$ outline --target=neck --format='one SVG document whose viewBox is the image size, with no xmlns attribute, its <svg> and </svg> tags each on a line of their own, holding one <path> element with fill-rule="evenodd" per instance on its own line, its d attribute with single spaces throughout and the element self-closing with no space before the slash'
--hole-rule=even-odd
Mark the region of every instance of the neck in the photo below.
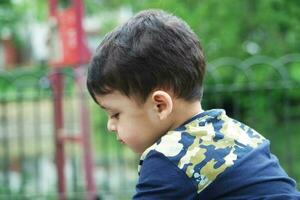
<svg viewBox="0 0 300 200">
<path fill-rule="evenodd" d="M 173 102 L 174 104 L 174 109 L 172 113 L 173 117 L 173 122 L 170 129 L 168 130 L 173 130 L 178 127 L 186 121 L 196 115 L 202 112 L 203 112 L 200 102 L 200 101 L 191 102 L 187 102 L 183 100 L 179 99 L 177 99 Z"/>
</svg>

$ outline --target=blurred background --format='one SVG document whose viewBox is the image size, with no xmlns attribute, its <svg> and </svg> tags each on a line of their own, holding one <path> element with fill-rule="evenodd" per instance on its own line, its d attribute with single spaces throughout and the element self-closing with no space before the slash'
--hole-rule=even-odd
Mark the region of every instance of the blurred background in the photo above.
<svg viewBox="0 0 300 200">
<path fill-rule="evenodd" d="M 88 95 L 85 86 L 85 74 L 88 61 L 92 53 L 101 41 L 105 34 L 141 10 L 151 8 L 159 8 L 170 12 L 184 19 L 198 35 L 205 52 L 207 63 L 207 70 L 203 103 L 204 109 L 224 108 L 228 115 L 241 121 L 254 128 L 271 141 L 271 150 L 278 158 L 287 173 L 297 181 L 300 189 L 300 0 L 247 0 L 241 1 L 235 0 L 98 0 L 0 0 L 0 199 L 100 199 L 130 199 L 133 194 L 137 176 L 138 157 L 125 147 L 119 145 L 113 134 L 108 134 L 106 127 L 106 116 L 95 104 Z"/>
</svg>

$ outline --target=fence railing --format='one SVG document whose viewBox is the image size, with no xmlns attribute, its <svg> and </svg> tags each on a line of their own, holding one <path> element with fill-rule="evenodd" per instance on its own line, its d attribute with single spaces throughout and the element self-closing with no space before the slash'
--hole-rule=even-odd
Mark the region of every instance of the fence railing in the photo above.
<svg viewBox="0 0 300 200">
<path fill-rule="evenodd" d="M 204 109 L 217 108 L 224 108 L 228 115 L 249 125 L 271 140 L 271 149 L 278 157 L 281 163 L 291 177 L 300 182 L 300 78 L 300 54 L 291 54 L 276 59 L 264 56 L 257 56 L 244 60 L 233 58 L 222 58 L 208 63 L 203 98 L 202 102 Z M 57 180 L 54 159 L 55 152 L 54 133 L 53 95 L 47 71 L 33 72 L 28 72 L 17 74 L 0 74 L 0 199 L 57 199 Z M 119 146 L 112 134 L 107 134 L 105 114 L 86 96 L 85 102 L 90 106 L 90 112 L 94 161 L 94 173 L 98 193 L 105 199 L 129 199 L 134 192 L 134 188 L 137 177 L 137 169 L 138 157 L 125 147 Z M 75 144 L 68 144 L 65 150 L 67 157 L 66 167 L 67 191 L 67 198 L 84 199 L 86 193 L 84 183 L 82 163 L 82 154 L 79 146 Z M 73 84 L 74 80 L 74 75 L 71 70 L 62 71 L 65 76 L 64 83 L 65 91 L 63 99 L 65 128 L 67 133 L 76 133 L 79 128 L 80 111 L 78 107 L 79 96 Z"/>
</svg>

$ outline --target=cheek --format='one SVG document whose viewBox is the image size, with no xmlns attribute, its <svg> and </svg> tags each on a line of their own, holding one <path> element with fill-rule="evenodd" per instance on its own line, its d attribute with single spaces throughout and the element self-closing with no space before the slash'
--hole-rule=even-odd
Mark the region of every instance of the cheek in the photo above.
<svg viewBox="0 0 300 200">
<path fill-rule="evenodd" d="M 118 135 L 124 140 L 126 140 L 136 137 L 136 136 L 139 131 L 137 130 L 135 125 L 133 124 L 120 124 L 118 127 Z"/>
<path fill-rule="evenodd" d="M 149 112 L 147 116 L 147 120 L 145 120 L 145 126 L 147 126 L 150 130 L 151 128 L 151 132 L 157 132 L 159 127 L 160 127 L 161 122 L 157 114 L 153 113 L 154 112 Z"/>
<path fill-rule="evenodd" d="M 140 142 L 143 137 L 143 136 L 145 133 L 145 129 L 142 128 L 144 127 L 142 124 L 142 126 L 136 123 L 127 123 L 125 124 L 120 124 L 120 126 L 118 128 L 118 134 L 122 140 L 128 144 L 129 145 L 135 145 Z"/>
<path fill-rule="evenodd" d="M 127 146 L 136 152 L 136 151 L 140 149 L 140 147 L 142 144 L 143 138 L 141 137 L 143 133 L 139 130 L 135 128 L 130 126 L 125 126 L 127 127 L 123 127 L 123 128 L 119 133 L 119 137 L 125 142 Z"/>
</svg>

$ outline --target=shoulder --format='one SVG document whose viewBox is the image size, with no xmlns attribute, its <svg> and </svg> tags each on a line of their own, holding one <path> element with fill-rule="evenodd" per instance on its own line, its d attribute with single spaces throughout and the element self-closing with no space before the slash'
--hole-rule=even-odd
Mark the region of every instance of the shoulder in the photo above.
<svg viewBox="0 0 300 200">
<path fill-rule="evenodd" d="M 198 196 L 207 198 L 212 197 L 212 199 L 222 196 L 226 193 L 230 193 L 238 196 L 242 193 L 246 193 L 260 191 L 261 195 L 273 193 L 279 189 L 270 192 L 268 184 L 272 183 L 274 187 L 279 188 L 284 192 L 294 191 L 295 184 L 286 174 L 280 166 L 277 159 L 269 151 L 269 141 L 254 130 L 247 126 L 227 116 L 223 110 L 210 110 L 193 118 L 174 131 L 170 131 L 165 135 L 155 144 L 145 151 L 141 158 L 142 161 L 141 176 L 149 175 L 148 171 L 158 170 L 159 178 L 163 178 L 167 174 L 170 181 L 174 173 L 184 181 L 184 185 L 193 185 Z M 259 190 L 253 186 L 259 185 Z M 172 169 L 172 174 L 168 169 Z M 242 192 L 241 188 L 246 188 Z M 168 181 L 163 183 L 170 184 Z M 257 183 L 265 183 L 262 185 Z"/>
<path fill-rule="evenodd" d="M 210 199 L 217 199 L 220 197 L 224 197 L 224 199 L 253 199 L 260 197 L 259 199 L 267 199 L 276 195 L 282 199 L 286 199 L 282 196 L 290 196 L 287 199 L 293 199 L 292 197 L 299 195 L 297 192 L 295 181 L 289 177 L 279 164 L 278 160 L 274 155 L 270 153 L 269 147 L 269 143 L 265 142 L 243 156 L 237 159 L 232 166 L 227 168 L 223 173 L 219 174 L 213 182 L 199 194 L 201 198 Z"/>
<path fill-rule="evenodd" d="M 238 161 L 255 148 L 266 141 L 263 137 L 253 130 L 226 116 L 225 112 L 222 110 L 210 110 L 195 116 L 180 127 L 173 131 L 170 131 L 165 135 L 155 144 L 146 151 L 151 152 L 156 152 L 163 155 L 175 166 L 191 180 L 197 189 L 198 194 L 213 182 L 220 175 L 227 169 L 235 165 Z"/>
</svg>

